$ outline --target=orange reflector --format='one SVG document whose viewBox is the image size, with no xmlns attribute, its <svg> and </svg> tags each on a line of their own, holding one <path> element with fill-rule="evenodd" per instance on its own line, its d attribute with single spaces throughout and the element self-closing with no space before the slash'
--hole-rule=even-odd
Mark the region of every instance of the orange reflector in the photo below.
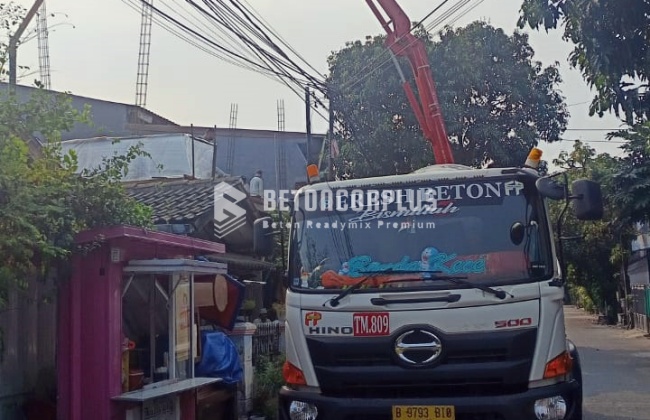
<svg viewBox="0 0 650 420">
<path fill-rule="evenodd" d="M 543 153 L 541 150 L 537 148 L 533 148 L 529 153 L 527 157 L 527 159 L 524 165 L 526 167 L 537 169 L 539 166 L 541 158 Z"/>
<path fill-rule="evenodd" d="M 306 381 L 303 372 L 298 368 L 286 360 L 283 366 L 283 376 L 286 383 L 292 385 L 306 385 Z"/>
<path fill-rule="evenodd" d="M 545 369 L 544 375 L 544 379 L 548 379 L 553 378 L 560 376 L 566 375 L 572 371 L 573 360 L 568 352 L 564 352 L 559 355 L 547 363 Z"/>
<path fill-rule="evenodd" d="M 310 183 L 319 181 L 319 173 L 318 166 L 314 164 L 311 164 L 307 166 L 307 174 L 308 180 Z"/>
</svg>

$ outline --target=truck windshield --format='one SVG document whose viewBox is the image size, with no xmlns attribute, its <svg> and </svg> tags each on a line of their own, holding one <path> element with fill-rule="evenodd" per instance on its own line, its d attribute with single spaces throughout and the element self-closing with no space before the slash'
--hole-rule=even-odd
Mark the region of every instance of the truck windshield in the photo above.
<svg viewBox="0 0 650 420">
<path fill-rule="evenodd" d="M 367 188 L 351 191 L 335 190 L 316 190 L 297 196 L 291 243 L 290 272 L 291 286 L 298 291 L 344 289 L 367 277 L 361 289 L 410 289 L 451 287 L 444 277 L 457 276 L 477 284 L 492 285 L 538 281 L 552 277 L 553 268 L 549 234 L 543 205 L 534 185 L 511 179 L 493 179 L 489 181 L 399 186 L 374 190 Z"/>
</svg>

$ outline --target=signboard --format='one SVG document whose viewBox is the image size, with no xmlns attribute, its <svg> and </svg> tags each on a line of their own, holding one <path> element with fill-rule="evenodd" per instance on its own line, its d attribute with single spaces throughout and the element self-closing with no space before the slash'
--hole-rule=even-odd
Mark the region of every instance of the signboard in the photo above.
<svg viewBox="0 0 650 420">
<path fill-rule="evenodd" d="M 175 333 L 176 341 L 175 345 L 176 351 L 176 361 L 189 360 L 190 340 L 191 311 L 190 304 L 190 286 L 186 276 L 181 277 L 181 283 L 176 287 L 175 294 L 175 312 L 174 316 L 176 329 Z"/>
</svg>

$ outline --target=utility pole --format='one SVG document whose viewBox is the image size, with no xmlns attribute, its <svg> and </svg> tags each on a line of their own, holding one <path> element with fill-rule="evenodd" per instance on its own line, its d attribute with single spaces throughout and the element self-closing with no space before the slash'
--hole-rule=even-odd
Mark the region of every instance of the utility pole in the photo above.
<svg viewBox="0 0 650 420">
<path fill-rule="evenodd" d="M 307 165 L 311 164 L 312 158 L 312 153 L 311 118 L 311 104 L 310 91 L 308 87 L 305 90 L 306 117 L 306 123 L 307 145 Z"/>
<path fill-rule="evenodd" d="M 334 110 L 333 105 L 330 99 L 329 108 L 329 112 L 328 125 L 329 123 L 328 138 L 329 142 L 328 143 L 329 147 L 328 154 L 328 180 L 332 181 L 334 180 L 333 171 L 333 167 L 332 144 L 334 140 Z"/>
<path fill-rule="evenodd" d="M 36 0 L 21 23 L 15 33 L 10 36 L 8 45 L 9 65 L 9 78 L 10 90 L 14 93 L 17 81 L 17 49 L 20 38 L 44 1 L 45 0 Z"/>
</svg>

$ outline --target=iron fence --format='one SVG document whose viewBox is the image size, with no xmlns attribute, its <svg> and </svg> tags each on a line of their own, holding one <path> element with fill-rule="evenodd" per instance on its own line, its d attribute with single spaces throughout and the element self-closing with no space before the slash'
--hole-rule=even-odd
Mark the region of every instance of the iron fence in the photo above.
<svg viewBox="0 0 650 420">
<path fill-rule="evenodd" d="M 642 286 L 636 286 L 632 288 L 632 308 L 635 328 L 642 330 L 646 332 L 650 332 L 650 288 L 644 285 Z"/>
<path fill-rule="evenodd" d="M 280 354 L 281 324 L 275 320 L 270 322 L 264 322 L 255 324 L 257 328 L 253 336 L 252 341 L 253 346 L 252 351 L 252 359 L 253 365 L 256 365 L 260 358 L 261 357 L 272 357 Z"/>
</svg>

